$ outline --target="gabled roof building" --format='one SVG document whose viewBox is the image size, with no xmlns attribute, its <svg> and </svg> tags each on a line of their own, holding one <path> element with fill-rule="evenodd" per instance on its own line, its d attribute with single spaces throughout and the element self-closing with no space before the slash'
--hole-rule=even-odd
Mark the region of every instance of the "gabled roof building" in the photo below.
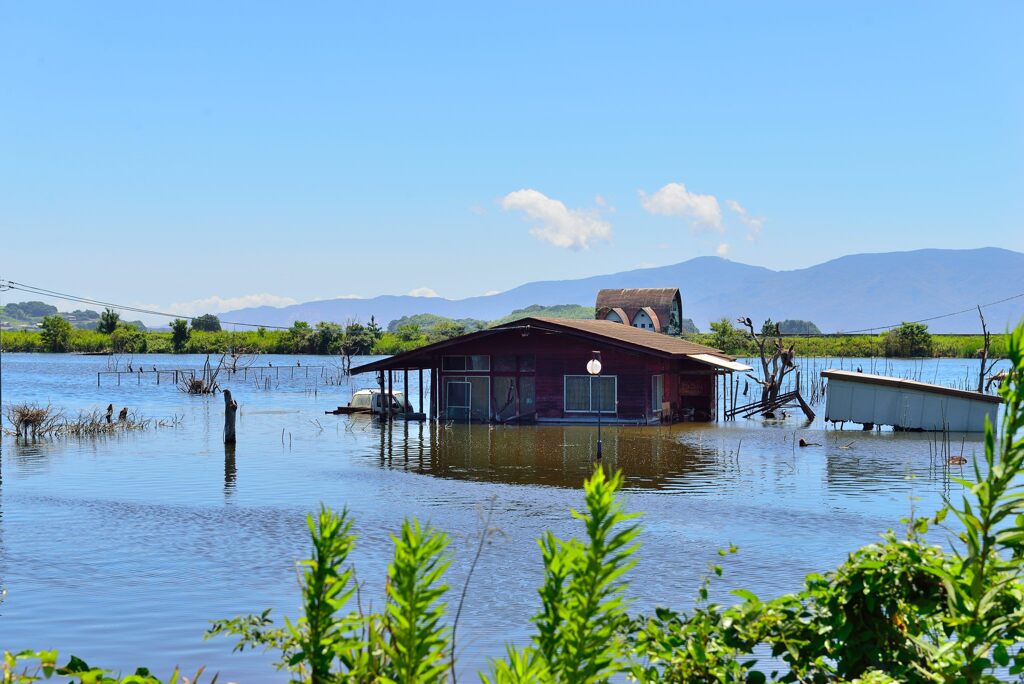
<svg viewBox="0 0 1024 684">
<path fill-rule="evenodd" d="M 489 422 L 588 422 L 600 418 L 607 422 L 643 424 L 686 421 L 708 421 L 717 418 L 716 381 L 720 376 L 751 369 L 719 350 L 660 333 L 607 320 L 580 320 L 541 318 L 526 318 L 440 342 L 351 369 L 353 374 L 376 372 L 383 390 L 386 375 L 390 387 L 394 372 L 430 371 L 429 409 L 432 418 Z M 599 375 L 589 375 L 586 364 L 596 356 L 603 364 Z"/>
<path fill-rule="evenodd" d="M 625 289 L 603 289 L 599 291 L 595 306 L 595 318 L 674 336 L 680 335 L 682 331 L 682 305 L 680 291 L 676 288 L 627 288 Z"/>
</svg>

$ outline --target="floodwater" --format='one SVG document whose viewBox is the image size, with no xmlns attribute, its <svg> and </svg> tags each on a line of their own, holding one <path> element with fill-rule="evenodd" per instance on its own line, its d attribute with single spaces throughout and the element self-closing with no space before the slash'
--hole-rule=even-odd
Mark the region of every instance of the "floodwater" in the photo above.
<svg viewBox="0 0 1024 684">
<path fill-rule="evenodd" d="M 309 552 L 305 515 L 323 504 L 351 511 L 360 540 L 353 556 L 365 601 L 380 606 L 391 540 L 405 516 L 417 516 L 452 535 L 451 600 L 457 602 L 486 510 L 500 533 L 491 539 L 472 578 L 458 631 L 459 669 L 469 675 L 503 652 L 503 644 L 528 640 L 542 569 L 535 539 L 547 528 L 564 537 L 582 532 L 568 512 L 581 504 L 581 483 L 593 466 L 597 432 L 592 426 L 473 426 L 394 422 L 323 414 L 373 382 L 370 376 L 328 385 L 338 370 L 321 357 L 268 357 L 275 368 L 226 380 L 240 404 L 237 448 L 231 453 L 222 444 L 223 399 L 184 395 L 165 375 L 157 386 L 154 374 L 96 377 L 112 361 L 107 357 L 8 354 L 3 356 L 3 403 L 49 402 L 71 414 L 113 403 L 176 424 L 109 438 L 39 440 L 28 444 L 3 437 L 0 478 L 0 586 L 8 592 L 0 608 L 0 649 L 56 648 L 107 668 L 128 671 L 142 664 L 164 676 L 175 666 L 221 672 L 221 681 L 284 681 L 265 653 L 233 653 L 229 638 L 202 639 L 209 620 L 273 608 L 274 614 L 296 616 L 299 603 L 295 563 Z M 649 427 L 603 427 L 604 462 L 627 475 L 627 509 L 643 513 L 642 547 L 629 590 L 635 612 L 661 605 L 688 607 L 715 551 L 733 542 L 741 551 L 729 559 L 714 591 L 724 598 L 729 588 L 746 587 L 767 597 L 798 588 L 803 575 L 827 570 L 915 510 L 929 514 L 960 487 L 950 479 L 967 473 L 935 456 L 934 435 L 828 429 L 819 419 L 807 427 L 800 414 L 783 420 Z M 976 360 L 878 361 L 845 359 L 842 364 L 961 387 L 977 368 Z M 199 367 L 204 357 L 136 356 L 145 368 Z M 952 435 L 952 450 L 969 457 L 983 448 L 979 435 Z M 807 363 L 807 371 L 838 364 L 819 359 Z M 796 448 L 800 436 L 815 446 Z M 415 374 L 409 395 L 416 402 Z"/>
</svg>

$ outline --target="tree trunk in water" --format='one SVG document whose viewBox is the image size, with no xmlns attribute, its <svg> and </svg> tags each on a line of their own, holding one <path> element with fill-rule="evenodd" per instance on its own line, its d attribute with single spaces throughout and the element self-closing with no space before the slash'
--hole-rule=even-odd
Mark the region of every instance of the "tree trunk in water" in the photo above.
<svg viewBox="0 0 1024 684">
<path fill-rule="evenodd" d="M 237 402 L 232 400 L 230 390 L 223 390 L 225 405 L 224 444 L 234 444 L 236 441 L 235 421 L 238 406 Z"/>
</svg>

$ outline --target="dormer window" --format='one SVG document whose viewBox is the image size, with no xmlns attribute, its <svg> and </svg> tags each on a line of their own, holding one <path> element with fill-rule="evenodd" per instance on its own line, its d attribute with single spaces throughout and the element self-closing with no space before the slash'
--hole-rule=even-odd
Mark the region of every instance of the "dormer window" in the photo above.
<svg viewBox="0 0 1024 684">
<path fill-rule="evenodd" d="M 632 326 L 638 328 L 652 330 L 654 329 L 653 321 L 646 311 L 640 309 L 633 318 Z"/>
</svg>

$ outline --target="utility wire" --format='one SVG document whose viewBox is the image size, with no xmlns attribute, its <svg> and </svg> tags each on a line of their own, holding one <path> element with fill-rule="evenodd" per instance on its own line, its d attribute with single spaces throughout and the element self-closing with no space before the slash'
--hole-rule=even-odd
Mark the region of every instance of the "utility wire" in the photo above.
<svg viewBox="0 0 1024 684">
<path fill-rule="evenodd" d="M 80 303 L 107 307 L 112 309 L 172 318 L 182 318 L 193 322 L 197 318 L 138 307 L 107 302 L 50 290 L 13 281 L 0 280 L 0 290 L 12 290 Z M 893 324 L 876 326 L 861 329 L 831 333 L 794 333 L 784 335 L 788 337 L 838 336 L 870 333 L 899 327 L 903 322 Z M 976 311 L 978 307 L 974 306 L 969 308 L 906 322 L 911 323 L 922 323 L 941 319 Z M 247 323 L 228 321 L 221 321 L 221 325 L 228 325 L 268 329 L 287 330 L 291 327 L 265 324 Z M 1024 297 L 1024 292 L 998 300 L 979 305 L 982 309 Z"/>
<path fill-rule="evenodd" d="M 976 311 L 979 308 L 985 308 L 1003 303 L 1024 297 L 1024 293 L 1021 293 L 992 302 L 975 306 L 962 310 L 934 316 L 913 321 L 909 321 L 909 323 L 922 323 Z M 902 325 L 903 322 L 889 325 L 850 331 L 836 334 L 851 334 L 872 332 L 876 330 L 890 329 Z"/>
<path fill-rule="evenodd" d="M 108 302 L 55 291 L 12 281 L 0 281 L 0 287 L 12 290 L 79 303 L 105 307 L 117 310 L 128 311 L 150 315 L 167 317 L 174 319 L 180 318 L 191 321 L 195 321 L 197 317 L 180 315 L 139 307 Z M 291 327 L 227 321 L 221 321 L 221 325 L 227 325 L 284 330 L 289 330 Z"/>
</svg>

